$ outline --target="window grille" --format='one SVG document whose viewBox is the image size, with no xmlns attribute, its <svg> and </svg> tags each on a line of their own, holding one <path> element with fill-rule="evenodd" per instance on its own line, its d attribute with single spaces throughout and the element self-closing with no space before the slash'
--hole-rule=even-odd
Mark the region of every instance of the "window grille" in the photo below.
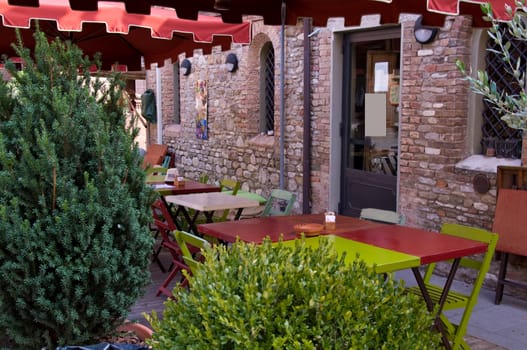
<svg viewBox="0 0 527 350">
<path fill-rule="evenodd" d="M 487 148 L 494 148 L 496 156 L 510 158 L 521 158 L 521 146 L 522 140 L 521 131 L 508 127 L 506 123 L 502 120 L 499 112 L 493 108 L 491 104 L 484 100 L 483 122 L 482 129 L 482 141 L 483 150 L 485 153 Z M 487 44 L 486 67 L 490 79 L 496 82 L 499 91 L 504 91 L 510 94 L 514 94 L 519 92 L 521 88 L 513 83 L 514 81 L 505 69 L 506 64 L 503 61 L 500 55 L 489 50 L 495 50 L 500 51 L 498 46 L 490 37 Z M 515 40 L 511 40 L 511 36 L 507 30 L 506 25 L 502 25 L 502 31 L 504 39 L 511 43 L 510 51 L 512 59 L 512 65 L 515 66 L 516 59 L 521 59 L 523 65 L 522 70 L 525 70 L 525 65 L 527 58 L 527 44 L 523 41 Z"/>
<path fill-rule="evenodd" d="M 263 101 L 263 107 L 261 111 L 260 124 L 260 132 L 269 134 L 274 132 L 274 114 L 275 104 L 274 100 L 275 82 L 275 60 L 274 49 L 271 43 L 267 43 L 262 49 L 261 60 L 261 67 L 262 71 L 261 80 L 261 101 Z"/>
</svg>

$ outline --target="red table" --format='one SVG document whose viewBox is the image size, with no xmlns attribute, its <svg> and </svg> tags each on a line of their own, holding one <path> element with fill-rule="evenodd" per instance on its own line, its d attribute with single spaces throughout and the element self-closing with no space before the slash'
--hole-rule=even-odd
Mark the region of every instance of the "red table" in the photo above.
<svg viewBox="0 0 527 350">
<path fill-rule="evenodd" d="M 421 264 L 426 265 L 432 263 L 486 252 L 486 245 L 479 242 L 442 234 L 421 229 L 404 226 L 394 225 L 379 226 L 355 230 L 340 234 L 343 237 L 364 243 L 420 257 Z"/>
<path fill-rule="evenodd" d="M 192 180 L 185 180 L 182 186 L 178 186 L 170 185 L 163 182 L 150 183 L 160 194 L 165 195 L 174 195 L 185 194 L 197 193 L 220 192 L 220 187 L 215 185 L 207 184 Z"/>
<path fill-rule="evenodd" d="M 322 234 L 330 234 L 375 247 L 418 257 L 418 263 L 411 268 L 425 300 L 430 311 L 434 310 L 434 306 L 419 270 L 419 265 L 423 265 L 453 259 L 452 266 L 444 286 L 437 313 L 435 325 L 442 335 L 445 347 L 449 350 L 450 346 L 446 332 L 440 320 L 443 304 L 449 291 L 458 267 L 461 257 L 487 252 L 487 245 L 480 242 L 456 237 L 411 227 L 378 223 L 345 216 L 337 216 L 335 231 L 323 231 Z M 269 237 L 272 241 L 279 241 L 280 237 L 284 240 L 292 240 L 298 237 L 293 229 L 294 225 L 300 223 L 323 223 L 323 215 L 319 214 L 248 219 L 235 222 L 204 224 L 198 226 L 198 232 L 230 242 L 234 242 L 237 238 L 246 242 L 261 243 L 265 237 Z"/>
<path fill-rule="evenodd" d="M 322 235 L 331 234 L 359 242 L 419 257 L 421 265 L 468 256 L 485 252 L 487 248 L 486 244 L 479 242 L 455 237 L 408 226 L 391 225 L 339 215 L 336 220 L 336 229 L 331 231 L 322 231 Z M 261 243 L 265 237 L 269 237 L 272 241 L 277 242 L 281 236 L 283 240 L 291 240 L 298 237 L 294 230 L 294 225 L 304 223 L 324 223 L 324 214 L 307 214 L 309 215 L 274 216 L 198 225 L 197 229 L 202 234 L 214 237 L 227 242 L 235 242 L 237 238 L 246 242 Z"/>
<path fill-rule="evenodd" d="M 237 238 L 246 242 L 261 243 L 265 237 L 269 236 L 271 240 L 277 242 L 282 235 L 284 240 L 296 239 L 297 235 L 294 231 L 294 225 L 298 224 L 315 223 L 324 224 L 324 214 L 309 214 L 307 215 L 279 216 L 262 217 L 235 221 L 222 222 L 210 224 L 202 224 L 198 226 L 198 232 L 207 235 L 215 237 L 227 242 L 235 242 Z M 336 221 L 336 229 L 331 231 L 322 230 L 322 234 L 343 234 L 361 228 L 380 226 L 384 226 L 384 224 L 358 219 L 346 216 L 337 216 Z"/>
</svg>

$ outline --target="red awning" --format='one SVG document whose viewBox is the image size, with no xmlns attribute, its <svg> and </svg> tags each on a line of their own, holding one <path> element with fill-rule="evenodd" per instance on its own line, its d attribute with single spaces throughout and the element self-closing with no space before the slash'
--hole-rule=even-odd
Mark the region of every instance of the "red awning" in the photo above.
<svg viewBox="0 0 527 350">
<path fill-rule="evenodd" d="M 454 15 L 461 14 L 472 15 L 474 19 L 474 26 L 486 26 L 487 22 L 483 21 L 480 6 L 481 2 L 490 2 L 498 19 L 507 19 L 504 9 L 506 3 L 514 7 L 514 0 L 360 0 L 220 0 L 193 0 L 187 1 L 165 0 L 113 0 L 117 2 L 125 3 L 127 11 L 131 13 L 148 13 L 153 5 L 165 6 L 175 8 L 180 18 L 187 18 L 196 19 L 199 11 L 215 11 L 222 14 L 224 21 L 232 23 L 237 23 L 241 22 L 242 15 L 263 15 L 265 24 L 277 25 L 281 23 L 281 5 L 282 1 L 286 3 L 286 24 L 296 24 L 298 19 L 305 17 L 312 17 L 314 26 L 325 26 L 329 17 L 344 17 L 347 25 L 358 25 L 362 15 L 373 14 L 380 14 L 382 23 L 397 23 L 399 14 L 404 13 L 423 14 L 423 24 L 442 26 L 445 14 Z M 68 0 L 72 8 L 87 10 L 95 10 L 100 2 L 96 0 Z M 10 3 L 19 3 L 29 6 L 38 6 L 39 0 L 10 0 Z M 223 3 L 230 9 L 226 11 L 214 10 L 214 3 Z"/>
<path fill-rule="evenodd" d="M 312 17 L 314 26 L 325 26 L 329 17 L 343 17 L 347 26 L 359 25 L 363 15 L 380 14 L 382 23 L 398 23 L 399 15 L 404 13 L 413 14 L 421 14 L 423 18 L 423 24 L 428 25 L 443 26 L 445 15 L 471 15 L 474 21 L 473 25 L 477 27 L 488 26 L 488 22 L 484 21 L 480 5 L 484 2 L 490 2 L 497 18 L 507 20 L 505 9 L 506 4 L 514 6 L 514 0 L 490 0 L 486 1 L 478 0 L 349 0 L 345 1 L 339 0 L 285 0 L 286 6 L 286 24 L 296 24 L 299 18 Z M 230 0 L 230 10 L 222 12 L 224 20 L 228 21 L 237 18 L 242 14 L 260 14 L 264 16 L 264 21 L 269 24 L 279 24 L 281 0 L 268 0 L 264 2 L 251 0 Z"/>
<path fill-rule="evenodd" d="M 176 10 L 169 8 L 152 8 L 149 15 L 127 13 L 124 5 L 116 2 L 98 2 L 98 11 L 80 11 L 72 10 L 66 1 L 54 0 L 40 0 L 39 7 L 30 7 L 9 5 L 7 0 L 0 0 L 0 14 L 2 21 L 0 28 L 0 53 L 10 55 L 14 54 L 10 44 L 14 42 L 15 34 L 14 28 L 21 29 L 25 45 L 29 47 L 33 45 L 32 35 L 37 19 L 41 29 L 51 38 L 59 37 L 73 41 L 88 55 L 92 55 L 96 52 L 101 52 L 104 65 L 108 67 L 117 62 L 127 65 L 129 70 L 141 70 L 141 56 L 147 66 L 156 62 L 162 65 L 165 59 L 170 58 L 175 62 L 179 54 L 185 53 L 190 57 L 194 49 L 201 48 L 208 54 L 213 46 L 220 45 L 224 51 L 229 49 L 231 42 L 246 44 L 250 43 L 250 23 L 229 24 L 222 21 L 221 17 L 206 15 L 199 15 L 196 20 L 181 19 L 176 14 Z"/>
</svg>

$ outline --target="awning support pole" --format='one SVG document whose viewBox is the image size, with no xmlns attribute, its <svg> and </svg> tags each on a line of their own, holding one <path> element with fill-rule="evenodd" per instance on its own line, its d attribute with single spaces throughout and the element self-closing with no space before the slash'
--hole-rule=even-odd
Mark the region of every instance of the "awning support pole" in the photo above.
<svg viewBox="0 0 527 350">
<path fill-rule="evenodd" d="M 283 0 L 281 6 L 281 30 L 280 43 L 281 47 L 280 62 L 280 137 L 279 141 L 280 155 L 280 165 L 279 188 L 284 190 L 285 159 L 284 151 L 285 119 L 285 93 L 284 91 L 285 79 L 284 75 L 285 73 L 285 21 L 286 7 L 285 0 Z"/>
</svg>

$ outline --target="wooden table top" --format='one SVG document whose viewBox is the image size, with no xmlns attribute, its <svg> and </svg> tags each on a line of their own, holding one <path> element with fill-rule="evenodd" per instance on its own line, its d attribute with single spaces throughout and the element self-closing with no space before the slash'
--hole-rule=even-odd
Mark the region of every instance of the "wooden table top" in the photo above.
<svg viewBox="0 0 527 350">
<path fill-rule="evenodd" d="M 151 184 L 160 194 L 165 195 L 180 195 L 187 194 L 197 193 L 220 192 L 220 187 L 215 185 L 207 184 L 192 180 L 185 180 L 181 186 L 176 186 L 162 182 L 156 182 Z"/>
<path fill-rule="evenodd" d="M 199 193 L 176 195 L 171 195 L 165 196 L 165 200 L 169 203 L 204 212 L 207 212 L 219 210 L 234 209 L 257 207 L 261 205 L 258 201 L 238 196 L 229 195 L 219 192 L 208 192 L 206 193 Z"/>
</svg>

